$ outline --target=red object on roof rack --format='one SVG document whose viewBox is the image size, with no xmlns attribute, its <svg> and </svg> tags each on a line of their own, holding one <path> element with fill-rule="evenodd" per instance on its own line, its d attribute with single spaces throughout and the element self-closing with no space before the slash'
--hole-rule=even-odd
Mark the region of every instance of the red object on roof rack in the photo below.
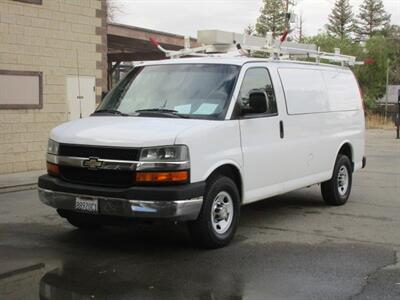
<svg viewBox="0 0 400 300">
<path fill-rule="evenodd" d="M 288 29 L 287 31 L 286 29 L 285 31 L 282 35 L 281 39 L 280 40 L 281 43 L 285 41 L 289 33 Z"/>
<path fill-rule="evenodd" d="M 149 38 L 151 39 L 149 39 L 152 45 L 154 45 L 156 47 L 160 46 L 159 45 L 159 43 L 155 38 L 151 37 Z"/>
<path fill-rule="evenodd" d="M 376 63 L 374 59 L 370 58 L 366 58 L 364 61 L 364 64 L 367 65 L 374 65 Z"/>
</svg>

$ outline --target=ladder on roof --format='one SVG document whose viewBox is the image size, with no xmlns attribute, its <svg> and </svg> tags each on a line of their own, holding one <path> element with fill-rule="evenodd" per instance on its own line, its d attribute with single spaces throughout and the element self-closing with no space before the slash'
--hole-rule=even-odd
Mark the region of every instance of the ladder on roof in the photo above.
<svg viewBox="0 0 400 300">
<path fill-rule="evenodd" d="M 363 64 L 363 62 L 358 62 L 354 56 L 344 55 L 340 53 L 340 49 L 336 48 L 334 53 L 323 52 L 313 44 L 302 44 L 290 42 L 285 42 L 282 37 L 280 40 L 273 40 L 271 34 L 267 34 L 267 38 L 263 38 L 228 32 L 213 30 L 204 30 L 198 32 L 198 41 L 203 45 L 195 48 L 190 48 L 190 37 L 185 37 L 184 43 L 184 48 L 177 50 L 168 50 L 162 47 L 155 38 L 150 38 L 150 42 L 161 51 L 169 58 L 180 58 L 186 56 L 204 57 L 217 56 L 233 56 L 258 57 L 262 56 L 271 60 L 295 60 L 314 59 L 316 63 L 320 63 L 322 59 L 332 63 L 340 63 L 342 66 L 347 65 L 351 66 Z"/>
</svg>

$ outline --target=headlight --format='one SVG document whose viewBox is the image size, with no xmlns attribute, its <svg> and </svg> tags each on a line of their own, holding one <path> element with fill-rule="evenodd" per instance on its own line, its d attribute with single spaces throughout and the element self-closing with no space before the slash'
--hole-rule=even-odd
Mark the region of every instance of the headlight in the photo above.
<svg viewBox="0 0 400 300">
<path fill-rule="evenodd" d="M 180 162 L 189 160 L 189 154 L 188 147 L 184 145 L 178 145 L 176 146 L 169 146 L 157 147 L 145 148 L 141 150 L 140 157 L 140 161 L 154 162 L 158 161 L 159 162 Z"/>
<path fill-rule="evenodd" d="M 136 173 L 136 183 L 139 184 L 156 184 L 154 185 L 163 184 L 183 184 L 189 182 L 190 178 L 190 172 L 189 151 L 187 146 L 183 145 L 176 145 L 172 146 L 168 146 L 145 148 L 142 149 L 139 157 L 140 162 L 137 166 Z"/>
<path fill-rule="evenodd" d="M 48 146 L 47 151 L 50 155 L 51 154 L 57 155 L 59 151 L 59 143 L 56 142 L 50 139 L 48 141 Z"/>
</svg>

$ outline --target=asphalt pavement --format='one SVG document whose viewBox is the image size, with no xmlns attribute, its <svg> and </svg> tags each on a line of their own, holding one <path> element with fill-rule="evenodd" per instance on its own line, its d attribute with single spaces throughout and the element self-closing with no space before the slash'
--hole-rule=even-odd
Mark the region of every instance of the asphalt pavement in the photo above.
<svg viewBox="0 0 400 300">
<path fill-rule="evenodd" d="M 394 131 L 368 131 L 367 140 L 368 167 L 354 175 L 353 189 L 348 203 L 342 207 L 329 207 L 323 204 L 318 185 L 242 207 L 240 225 L 235 240 L 226 248 L 215 250 L 201 250 L 193 246 L 184 224 L 133 224 L 126 228 L 112 227 L 96 232 L 83 232 L 75 229 L 57 215 L 54 210 L 41 204 L 35 190 L 31 190 L 0 194 L 0 299 L 197 299 L 201 300 L 232 299 L 400 299 L 400 141 L 394 139 Z"/>
</svg>

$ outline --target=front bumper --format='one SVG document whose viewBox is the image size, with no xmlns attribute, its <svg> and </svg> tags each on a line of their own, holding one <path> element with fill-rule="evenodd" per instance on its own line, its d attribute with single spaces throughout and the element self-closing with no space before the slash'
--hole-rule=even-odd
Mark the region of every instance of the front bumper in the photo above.
<svg viewBox="0 0 400 300">
<path fill-rule="evenodd" d="M 107 216 L 142 218 L 179 220 L 184 221 L 197 219 L 202 206 L 205 183 L 197 183 L 181 186 L 169 187 L 134 187 L 122 189 L 88 186 L 69 183 L 48 175 L 44 175 L 39 178 L 38 188 L 40 200 L 44 203 L 52 207 L 62 210 L 75 211 L 75 203 L 77 197 L 98 200 L 98 215 Z"/>
</svg>

